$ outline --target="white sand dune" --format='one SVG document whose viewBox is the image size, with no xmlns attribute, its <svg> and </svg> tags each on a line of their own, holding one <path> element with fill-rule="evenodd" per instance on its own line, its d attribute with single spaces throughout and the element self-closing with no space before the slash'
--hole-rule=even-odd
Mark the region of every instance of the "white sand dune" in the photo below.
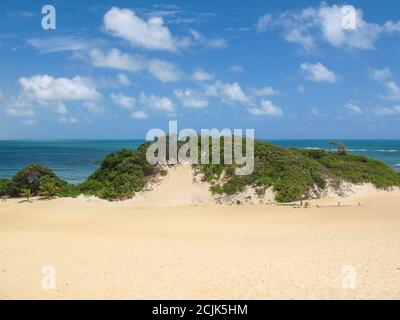
<svg viewBox="0 0 400 320">
<path fill-rule="evenodd" d="M 126 206 L 149 207 L 160 207 L 181 206 L 198 205 L 213 204 L 215 201 L 209 189 L 209 184 L 201 181 L 201 178 L 195 176 L 191 165 L 178 165 L 176 166 L 166 167 L 167 173 L 166 177 L 160 177 L 149 185 L 146 190 L 139 193 L 132 199 L 123 202 Z"/>
</svg>

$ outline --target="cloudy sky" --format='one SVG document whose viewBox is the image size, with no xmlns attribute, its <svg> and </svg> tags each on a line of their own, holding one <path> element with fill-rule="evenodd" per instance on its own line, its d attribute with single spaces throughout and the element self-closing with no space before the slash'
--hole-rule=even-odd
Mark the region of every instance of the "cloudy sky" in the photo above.
<svg viewBox="0 0 400 320">
<path fill-rule="evenodd" d="M 350 3 L 356 9 L 355 14 L 341 3 L 309 1 L 162 1 L 151 4 L 145 1 L 52 1 L 56 11 L 56 30 L 42 29 L 42 6 L 50 2 L 16 1 L 0 1 L 0 138 L 143 138 L 148 130 L 156 127 L 167 128 L 169 120 L 178 120 L 178 129 L 187 128 L 254 128 L 257 138 L 400 138 L 400 3 L 394 0 L 368 1 L 354 1 Z"/>
</svg>

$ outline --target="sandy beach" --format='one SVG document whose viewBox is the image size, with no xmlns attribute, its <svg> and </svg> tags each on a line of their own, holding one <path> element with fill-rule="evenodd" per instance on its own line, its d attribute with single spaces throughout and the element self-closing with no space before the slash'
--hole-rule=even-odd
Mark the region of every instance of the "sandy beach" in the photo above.
<svg viewBox="0 0 400 320">
<path fill-rule="evenodd" d="M 400 191 L 383 191 L 365 190 L 343 199 L 330 198 L 310 201 L 310 208 L 270 204 L 221 206 L 209 204 L 189 204 L 188 192 L 179 198 L 184 205 L 180 205 L 174 193 L 165 186 L 173 180 L 168 179 L 158 187 L 166 202 L 157 202 L 148 194 L 129 201 L 111 203 L 94 198 L 35 200 L 31 203 L 21 200 L 12 199 L 0 204 L 0 299 L 285 299 L 400 299 Z M 56 288 L 46 290 L 42 289 L 43 266 L 53 266 L 56 273 Z M 354 285 L 353 289 L 345 283 L 350 275 Z M 187 175 L 175 173 L 181 177 L 183 185 Z M 336 206 L 340 199 L 341 207 Z"/>
</svg>

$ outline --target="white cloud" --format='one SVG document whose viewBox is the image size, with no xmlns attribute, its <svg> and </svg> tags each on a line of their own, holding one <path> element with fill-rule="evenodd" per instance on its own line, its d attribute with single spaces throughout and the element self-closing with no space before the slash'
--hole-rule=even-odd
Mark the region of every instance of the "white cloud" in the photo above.
<svg viewBox="0 0 400 320">
<path fill-rule="evenodd" d="M 284 11 L 274 18 L 267 14 L 259 19 L 257 32 L 275 28 L 283 30 L 283 37 L 287 41 L 299 44 L 307 51 L 314 49 L 316 40 L 321 40 L 335 47 L 339 47 L 363 49 L 373 49 L 379 36 L 386 33 L 391 34 L 400 32 L 400 22 L 395 22 L 389 21 L 382 25 L 368 22 L 363 18 L 363 10 L 355 8 L 354 14 L 355 28 L 343 26 L 343 24 L 351 18 L 351 13 L 342 12 L 343 5 L 335 5 L 329 6 L 324 2 L 318 7 L 310 7 L 300 10 Z"/>
<path fill-rule="evenodd" d="M 400 114 L 400 106 L 395 106 L 393 107 L 377 107 L 372 110 L 373 113 L 378 116 L 391 116 L 395 115 Z"/>
<path fill-rule="evenodd" d="M 272 102 L 268 100 L 262 99 L 259 107 L 252 107 L 247 109 L 252 115 L 259 116 L 279 116 L 283 115 L 283 113 L 282 109 L 272 104 Z"/>
<path fill-rule="evenodd" d="M 137 16 L 134 11 L 127 9 L 122 9 L 114 7 L 104 15 L 104 25 L 105 29 L 115 36 L 123 38 L 133 45 L 149 49 L 173 51 L 177 51 L 182 46 L 181 41 L 173 37 L 169 30 L 165 25 L 162 17 L 150 17 L 147 21 L 143 20 Z"/>
<path fill-rule="evenodd" d="M 180 80 L 181 76 L 181 72 L 178 67 L 173 64 L 170 63 L 162 60 L 156 59 L 152 60 L 150 60 L 148 64 L 148 69 L 150 73 L 158 79 L 163 82 L 175 82 Z"/>
<path fill-rule="evenodd" d="M 280 93 L 279 91 L 269 86 L 265 86 L 267 87 L 259 88 L 253 88 L 251 91 L 253 95 L 257 97 L 272 96 L 279 95 Z"/>
<path fill-rule="evenodd" d="M 348 102 L 345 106 L 346 110 L 347 108 L 351 114 L 362 114 L 363 112 L 361 108 L 357 105 L 352 102 Z"/>
<path fill-rule="evenodd" d="M 133 97 L 128 96 L 121 94 L 116 94 L 112 93 L 110 96 L 110 97 L 114 104 L 126 109 L 130 109 L 134 108 L 136 103 L 136 99 Z"/>
<path fill-rule="evenodd" d="M 104 112 L 104 108 L 93 101 L 88 101 L 84 103 L 83 102 L 83 107 L 89 111 L 90 112 L 95 113 L 99 113 Z"/>
<path fill-rule="evenodd" d="M 121 84 L 123 86 L 130 86 L 132 83 L 128 77 L 124 74 L 121 73 L 117 75 L 117 79 L 120 85 Z"/>
<path fill-rule="evenodd" d="M 196 81 L 205 81 L 212 80 L 214 77 L 215 76 L 207 72 L 200 68 L 198 68 L 193 72 L 192 79 Z"/>
<path fill-rule="evenodd" d="M 101 96 L 97 91 L 93 83 L 90 79 L 77 76 L 73 78 L 56 78 L 45 74 L 43 75 L 36 75 L 29 78 L 23 77 L 19 79 L 19 82 L 25 92 L 31 94 L 35 99 L 47 101 L 79 100 L 93 100 L 97 99 Z"/>
<path fill-rule="evenodd" d="M 204 108 L 208 106 L 209 102 L 207 98 L 204 95 L 197 92 L 191 89 L 188 89 L 184 90 L 175 90 L 174 93 L 184 107 L 198 109 Z"/>
<path fill-rule="evenodd" d="M 109 68 L 128 71 L 135 72 L 139 71 L 145 68 L 146 63 L 143 58 L 138 57 L 130 55 L 126 53 L 121 53 L 117 48 L 112 48 L 108 53 L 104 53 L 98 49 L 93 49 L 90 53 L 90 57 L 94 66 L 98 67 Z"/>
<path fill-rule="evenodd" d="M 212 85 L 206 86 L 206 94 L 210 96 L 219 98 L 223 101 L 227 103 L 232 103 L 236 102 L 243 103 L 248 102 L 249 98 L 243 91 L 240 86 L 237 82 L 231 83 L 224 83 L 218 80 Z"/>
<path fill-rule="evenodd" d="M 396 23 L 391 21 L 387 21 L 384 26 L 386 31 L 389 33 L 393 33 L 400 32 L 400 21 L 396 22 Z"/>
<path fill-rule="evenodd" d="M 140 96 L 140 101 L 146 106 L 152 109 L 157 110 L 163 111 L 169 113 L 174 113 L 175 111 L 175 105 L 172 100 L 168 97 L 162 97 L 151 94 L 152 95 L 147 96 L 143 93 L 141 93 Z"/>
<path fill-rule="evenodd" d="M 369 70 L 369 77 L 374 80 L 380 82 L 386 81 L 387 80 L 391 77 L 391 73 L 389 69 L 388 68 L 385 68 L 381 69 L 373 69 Z"/>
<path fill-rule="evenodd" d="M 85 40 L 78 38 L 74 37 L 54 36 L 53 37 L 41 38 L 31 38 L 27 40 L 27 43 L 31 45 L 34 48 L 41 53 L 51 53 L 65 51 L 78 51 L 87 50 L 91 47 L 95 45 L 95 41 Z"/>
<path fill-rule="evenodd" d="M 394 81 L 389 79 L 393 76 L 388 68 L 384 68 L 382 69 L 373 69 L 369 70 L 369 77 L 374 80 L 383 83 L 387 90 L 387 93 L 384 95 L 380 95 L 380 96 L 383 100 L 400 101 L 400 86 Z"/>
<path fill-rule="evenodd" d="M 220 49 L 227 48 L 228 46 L 227 41 L 225 39 L 221 38 L 211 38 L 213 39 L 208 39 L 207 42 L 208 46 L 215 49 Z"/>
<path fill-rule="evenodd" d="M 133 118 L 138 119 L 144 119 L 148 118 L 148 116 L 145 112 L 141 111 L 135 111 L 137 112 L 132 112 L 131 115 Z"/>
<path fill-rule="evenodd" d="M 159 80 L 163 82 L 172 82 L 181 80 L 182 73 L 180 69 L 175 65 L 169 62 L 159 59 L 155 59 L 147 61 L 144 57 L 135 56 L 125 53 L 123 53 L 117 49 L 113 48 L 107 54 L 98 49 L 93 49 L 90 53 L 93 66 L 135 72 L 146 70 L 147 71 Z M 124 75 L 119 74 L 117 79 L 119 83 L 126 85 L 130 85 L 130 80 Z"/>
<path fill-rule="evenodd" d="M 400 86 L 398 85 L 393 81 L 389 81 L 388 83 L 387 81 L 386 87 L 388 90 L 388 95 L 384 99 L 396 101 L 400 101 Z"/>
<path fill-rule="evenodd" d="M 299 84 L 297 88 L 297 91 L 300 93 L 304 93 L 305 91 L 305 87 L 301 84 Z"/>
<path fill-rule="evenodd" d="M 300 67 L 300 69 L 304 72 L 306 79 L 311 81 L 318 82 L 325 82 L 334 83 L 338 80 L 338 76 L 332 71 L 326 68 L 323 64 L 319 63 L 314 64 L 306 63 L 302 63 Z"/>
<path fill-rule="evenodd" d="M 215 49 L 223 49 L 227 47 L 228 47 L 228 45 L 225 39 L 219 37 L 215 38 L 210 38 L 210 39 L 206 37 L 196 30 L 190 28 L 190 32 L 194 40 L 189 40 L 190 45 L 194 45 L 194 42 L 201 45 Z"/>
<path fill-rule="evenodd" d="M 260 32 L 264 31 L 269 27 L 271 26 L 272 20 L 272 15 L 270 14 L 265 14 L 264 16 L 260 17 L 256 25 L 256 28 L 258 32 Z"/>
<path fill-rule="evenodd" d="M 56 105 L 53 110 L 54 112 L 61 115 L 65 115 L 68 114 L 68 111 L 65 105 L 61 102 L 57 102 Z"/>
<path fill-rule="evenodd" d="M 7 107 L 5 110 L 5 113 L 11 116 L 18 117 L 33 116 L 35 113 L 33 109 L 31 109 Z"/>
<path fill-rule="evenodd" d="M 58 123 L 65 124 L 75 124 L 79 123 L 79 119 L 74 117 L 68 117 L 62 116 L 64 117 L 60 117 L 58 121 L 60 122 Z"/>
<path fill-rule="evenodd" d="M 235 64 L 231 66 L 230 65 L 229 71 L 233 72 L 234 73 L 241 73 L 245 70 L 244 69 L 241 65 Z"/>
<path fill-rule="evenodd" d="M 2 102 L 6 104 L 5 113 L 8 115 L 15 117 L 28 117 L 33 116 L 35 115 L 35 111 L 32 104 L 32 99 L 28 96 L 25 94 L 21 94 L 14 97 L 11 97 L 8 102 Z"/>
</svg>

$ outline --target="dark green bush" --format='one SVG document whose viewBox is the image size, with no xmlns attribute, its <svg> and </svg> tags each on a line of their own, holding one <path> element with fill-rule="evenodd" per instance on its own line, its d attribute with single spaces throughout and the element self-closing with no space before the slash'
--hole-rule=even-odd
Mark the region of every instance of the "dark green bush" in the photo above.
<svg viewBox="0 0 400 320">
<path fill-rule="evenodd" d="M 135 151 L 128 150 L 124 149 L 115 153 L 109 154 L 101 163 L 100 168 L 89 177 L 86 181 L 79 185 L 79 190 L 86 195 L 93 195 L 104 199 L 113 200 L 120 200 L 130 198 L 137 192 L 143 189 L 148 180 L 155 174 L 161 171 L 159 166 L 149 164 L 146 159 L 146 150 L 150 143 L 145 143 Z"/>
<path fill-rule="evenodd" d="M 5 196 L 9 195 L 10 191 L 10 184 L 9 180 L 5 179 L 0 179 L 0 196 Z"/>
<path fill-rule="evenodd" d="M 29 189 L 33 195 L 37 195 L 39 192 L 41 183 L 48 182 L 54 183 L 56 186 L 60 186 L 64 182 L 56 176 L 51 170 L 45 167 L 38 164 L 31 164 L 21 170 L 11 179 L 10 183 L 10 187 L 9 194 L 12 196 L 19 196 L 23 189 Z"/>
</svg>

